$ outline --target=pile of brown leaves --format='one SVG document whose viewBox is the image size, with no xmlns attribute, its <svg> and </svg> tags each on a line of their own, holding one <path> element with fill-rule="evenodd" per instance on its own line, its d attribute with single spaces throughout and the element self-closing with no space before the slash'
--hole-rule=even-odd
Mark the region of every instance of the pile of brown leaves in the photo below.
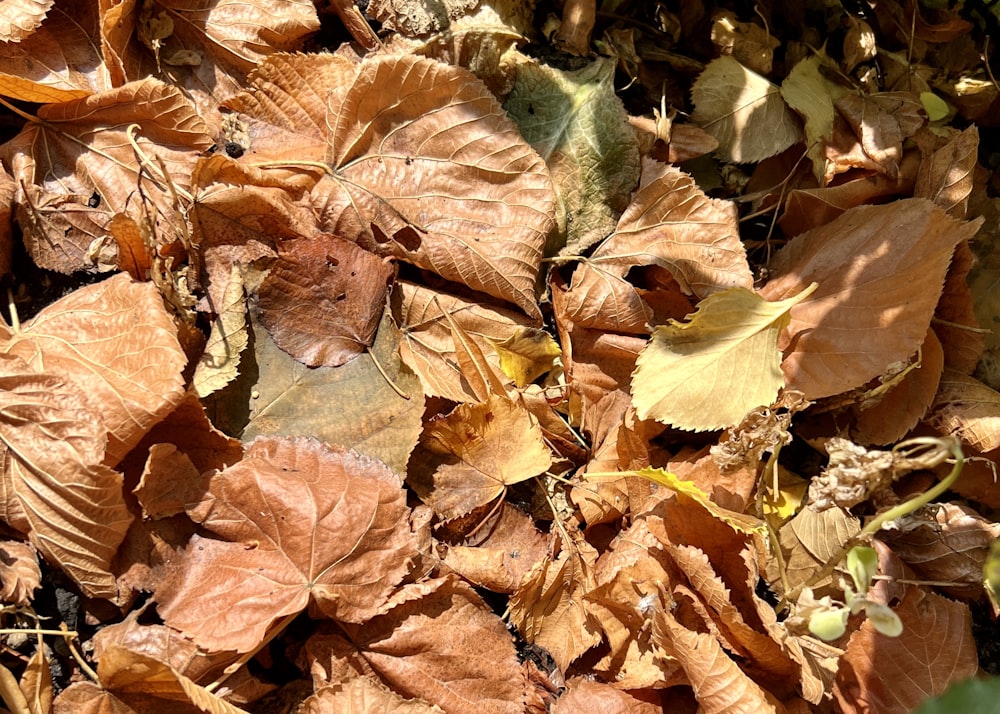
<svg viewBox="0 0 1000 714">
<path fill-rule="evenodd" d="M 979 123 L 989 121 L 999 93 L 980 55 L 978 30 L 955 10 L 928 10 L 913 0 L 879 4 L 863 17 L 781 1 L 760 3 L 752 18 L 696 2 L 658 4 L 655 18 L 633 3 L 567 1 L 558 16 L 519 0 L 371 1 L 365 14 L 344 1 L 320 12 L 307 0 L 13 0 L 0 5 L 0 94 L 19 132 L 0 147 L 0 269 L 23 287 L 29 266 L 67 275 L 109 275 L 37 310 L 27 289 L 0 329 L 3 643 L 0 695 L 11 712 L 443 711 L 448 712 L 906 712 L 979 668 L 969 603 L 997 603 L 983 570 L 1000 525 L 983 515 L 1000 505 L 993 465 L 1000 456 L 1000 338 L 980 328 L 1000 321 L 994 252 L 1000 208 L 979 159 Z"/>
</svg>

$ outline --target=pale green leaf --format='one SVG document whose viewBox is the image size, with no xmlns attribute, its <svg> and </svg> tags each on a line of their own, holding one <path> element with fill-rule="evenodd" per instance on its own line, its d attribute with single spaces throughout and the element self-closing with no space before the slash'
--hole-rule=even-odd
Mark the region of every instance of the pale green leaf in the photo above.
<svg viewBox="0 0 1000 714">
<path fill-rule="evenodd" d="M 838 608 L 829 610 L 814 612 L 809 619 L 808 626 L 811 633 L 822 640 L 829 641 L 838 639 L 845 633 L 847 621 L 850 613 L 847 609 Z"/>
<path fill-rule="evenodd" d="M 825 78 L 820 71 L 822 60 L 821 55 L 815 55 L 798 62 L 781 84 L 781 94 L 786 103 L 801 116 L 804 121 L 805 140 L 808 147 L 807 154 L 813 163 L 814 174 L 819 181 L 825 175 L 826 151 L 825 145 L 832 137 L 835 112 L 833 103 L 847 90 Z"/>
<path fill-rule="evenodd" d="M 579 70 L 570 72 L 527 60 L 518 65 L 516 83 L 505 107 L 525 138 L 547 163 L 558 197 L 557 221 L 565 244 L 570 251 L 578 253 L 612 232 L 638 182 L 640 169 L 637 139 L 627 120 L 627 114 L 614 88 L 614 60 L 601 59 Z"/>
<path fill-rule="evenodd" d="M 698 309 L 686 324 L 671 320 L 669 324 L 656 327 L 649 342 L 639 355 L 632 377 L 632 399 L 640 419 L 650 418 L 682 429 L 701 431 L 724 428 L 737 423 L 753 408 L 772 403 L 784 382 L 780 367 L 781 355 L 777 347 L 778 334 L 789 323 L 789 310 L 817 288 L 814 284 L 799 294 L 772 304 L 746 288 L 732 288 L 712 295 L 699 303 Z"/>
</svg>

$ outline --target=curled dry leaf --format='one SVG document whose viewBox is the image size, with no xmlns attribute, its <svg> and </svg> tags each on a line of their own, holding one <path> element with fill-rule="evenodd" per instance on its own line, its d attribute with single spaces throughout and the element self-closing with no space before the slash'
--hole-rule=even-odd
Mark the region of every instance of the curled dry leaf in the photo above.
<svg viewBox="0 0 1000 714">
<path fill-rule="evenodd" d="M 775 277 L 759 291 L 764 298 L 775 301 L 796 294 L 814 281 L 820 286 L 811 296 L 791 309 L 791 322 L 778 345 L 786 352 L 782 367 L 788 387 L 803 392 L 808 400 L 829 396 L 853 389 L 884 373 L 892 363 L 908 359 L 925 338 L 955 245 L 975 234 L 979 222 L 959 223 L 925 199 L 906 199 L 885 205 L 854 207 L 830 223 L 792 239 L 774 258 L 769 267 Z"/>
<path fill-rule="evenodd" d="M 20 4 L 49 7 L 45 22 L 21 40 L 3 39 L 0 45 L 0 86 L 4 95 L 29 102 L 52 103 L 74 100 L 108 89 L 111 85 L 101 63 L 101 47 L 94 39 L 97 35 L 98 13 L 97 3 L 61 3 L 61 7 L 52 7 L 52 0 L 17 0 L 0 4 L 0 37 L 14 29 L 4 23 L 3 10 Z"/>
<path fill-rule="evenodd" d="M 975 378 L 946 368 L 928 420 L 932 426 L 943 432 L 953 434 L 982 453 L 1000 448 L 1000 393 Z"/>
<path fill-rule="evenodd" d="M 184 393 L 182 374 L 187 359 L 179 345 L 173 320 L 165 309 L 161 295 L 152 283 L 136 283 L 123 273 L 99 283 L 81 288 L 45 308 L 17 332 L 0 324 L 0 352 L 18 356 L 34 368 L 72 382 L 83 396 L 93 417 L 107 432 L 107 463 L 114 466 L 159 421 L 181 402 Z"/>
<path fill-rule="evenodd" d="M 739 235 L 735 204 L 706 196 L 690 176 L 673 166 L 662 165 L 655 168 L 651 178 L 639 190 L 622 216 L 614 233 L 594 251 L 589 260 L 595 267 L 623 278 L 632 267 L 643 265 L 657 265 L 669 271 L 685 293 L 705 297 L 713 292 L 733 287 L 752 287 L 753 279 Z"/>
<path fill-rule="evenodd" d="M 433 418 L 424 430 L 408 481 L 423 501 L 446 519 L 456 518 L 490 502 L 505 491 L 506 487 L 543 473 L 552 465 L 552 458 L 536 420 L 521 403 L 504 396 L 491 395 L 485 402 L 478 404 L 461 404 L 447 416 Z"/>
<path fill-rule="evenodd" d="M 0 449 L 4 454 L 2 518 L 11 526 L 28 534 L 43 556 L 74 579 L 88 596 L 114 598 L 118 591 L 108 567 L 132 520 L 124 501 L 121 475 L 104 465 L 106 435 L 97 415 L 87 407 L 76 385 L 58 376 L 36 373 L 22 359 L 6 354 L 0 361 Z"/>
<path fill-rule="evenodd" d="M 18 541 L 0 541 L 0 601 L 20 606 L 27 606 L 33 597 L 34 592 L 41 584 L 41 574 L 35 549 L 29 544 Z"/>
<path fill-rule="evenodd" d="M 6 0 L 0 7 L 0 42 L 9 43 L 15 43 L 19 42 L 36 30 L 41 24 L 52 7 L 54 0 Z"/>
<path fill-rule="evenodd" d="M 897 176 L 902 155 L 902 141 L 915 133 L 926 120 L 922 105 L 915 95 L 902 92 L 888 92 L 866 95 L 861 93 L 847 92 L 836 100 L 835 105 L 838 113 L 849 125 L 872 169 L 893 179 Z"/>
<path fill-rule="evenodd" d="M 405 493 L 396 477 L 385 465 L 373 459 L 310 439 L 259 438 L 248 446 L 244 460 L 213 476 L 203 501 L 189 510 L 189 515 L 220 540 L 195 535 L 182 555 L 167 565 L 156 598 L 165 623 L 184 632 L 206 649 L 248 652 L 259 644 L 275 620 L 302 611 L 310 602 L 327 616 L 345 622 L 364 622 L 380 610 L 416 555 L 416 539 L 410 528 Z"/>
<path fill-rule="evenodd" d="M 738 163 L 760 161 L 783 151 L 803 137 L 797 118 L 782 99 L 780 89 L 758 74 L 744 67 L 732 56 L 722 56 L 708 64 L 692 88 L 692 100 L 696 108 L 691 118 L 719 141 L 718 154 L 723 160 Z"/>
<path fill-rule="evenodd" d="M 364 352 L 371 344 L 384 310 L 389 283 L 395 273 L 391 263 L 363 250 L 353 243 L 335 237 L 322 235 L 309 239 L 295 240 L 280 244 L 278 256 L 258 290 L 259 318 L 278 346 L 306 365 L 338 367 Z"/>
<path fill-rule="evenodd" d="M 17 219 L 25 233 L 26 244 L 38 266 L 66 273 L 95 267 L 87 255 L 93 241 L 106 233 L 106 224 L 115 213 L 127 213 L 142 222 L 141 203 L 133 198 L 139 183 L 140 162 L 129 139 L 129 128 L 135 127 L 135 143 L 149 157 L 160 156 L 175 187 L 183 191 L 188 189 L 194 159 L 213 144 L 206 126 L 179 89 L 150 78 L 78 100 L 43 106 L 38 111 L 39 122 L 29 122 L 14 139 L 3 145 L 3 159 L 24 189 L 17 193 Z M 173 196 L 162 181 L 156 167 L 157 181 L 143 181 L 144 193 L 162 214 L 173 215 Z M 48 217 L 60 200 L 79 203 L 68 234 L 58 223 L 64 217 Z M 166 225 L 160 228 L 166 243 L 175 238 Z M 101 200 L 98 208 L 88 208 L 88 202 L 95 193 Z"/>
<path fill-rule="evenodd" d="M 316 9 L 309 0 L 260 0 L 250 3 L 239 0 L 220 0 L 216 2 L 192 2 L 188 0 L 156 0 L 142 4 L 125 2 L 112 5 L 102 12 L 102 41 L 109 70 L 117 85 L 150 75 L 164 76 L 194 99 L 200 114 L 208 120 L 217 115 L 219 102 L 239 91 L 248 73 L 271 53 L 297 49 L 308 35 L 320 29 Z"/>
<path fill-rule="evenodd" d="M 225 386 L 237 377 L 242 352 L 247 347 L 249 339 L 246 315 L 246 306 L 242 276 L 239 266 L 235 265 L 231 268 L 230 278 L 221 303 L 215 306 L 217 313 L 212 323 L 212 329 L 196 367 L 192 382 L 198 396 L 203 398 Z"/>
<path fill-rule="evenodd" d="M 534 292 L 545 240 L 552 227 L 554 192 L 543 160 L 530 148 L 489 90 L 469 71 L 422 58 L 389 56 L 365 60 L 349 84 L 335 88 L 327 106 L 330 126 L 328 158 L 334 172 L 329 202 L 343 207 L 337 222 L 354 222 L 363 245 L 436 272 L 441 276 L 515 304 L 532 317 L 540 316 Z"/>
</svg>

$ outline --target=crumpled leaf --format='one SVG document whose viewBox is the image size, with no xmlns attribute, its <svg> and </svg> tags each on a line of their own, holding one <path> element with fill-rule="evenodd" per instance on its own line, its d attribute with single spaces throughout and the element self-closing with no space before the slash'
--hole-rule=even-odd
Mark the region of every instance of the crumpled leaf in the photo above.
<svg viewBox="0 0 1000 714">
<path fill-rule="evenodd" d="M 233 266 L 229 282 L 226 288 L 222 303 L 216 306 L 218 313 L 212 324 L 212 329 L 203 352 L 198 361 L 192 381 L 198 395 L 203 398 L 225 386 L 237 377 L 242 352 L 248 345 L 248 336 L 244 290 L 241 271 L 238 266 Z"/>
<path fill-rule="evenodd" d="M 156 595 L 159 612 L 167 624 L 182 631 L 206 649 L 247 652 L 258 646 L 274 621 L 304 609 L 312 601 L 326 616 L 346 622 L 363 622 L 376 614 L 407 571 L 416 553 L 416 539 L 409 526 L 406 497 L 398 478 L 383 463 L 339 447 L 334 448 L 308 438 L 260 438 L 248 445 L 244 459 L 212 477 L 204 500 L 189 509 L 189 515 L 220 540 L 194 535 L 185 552 L 167 565 Z"/>
<path fill-rule="evenodd" d="M 902 141 L 915 133 L 926 120 L 923 110 L 918 98 L 908 93 L 900 92 L 884 92 L 871 95 L 849 92 L 839 97 L 835 102 L 838 115 L 844 119 L 851 128 L 862 151 L 869 161 L 866 166 L 895 180 L 902 157 Z"/>
<path fill-rule="evenodd" d="M 789 310 L 816 289 L 814 284 L 799 294 L 772 304 L 746 288 L 734 288 L 710 296 L 701 302 L 689 322 L 657 326 L 649 342 L 638 357 L 632 379 L 632 400 L 640 419 L 652 418 L 679 428 L 700 431 L 718 429 L 736 424 L 752 409 L 773 402 L 784 382 L 780 367 L 780 354 L 777 348 L 779 333 L 790 321 Z"/>
<path fill-rule="evenodd" d="M 5 0 L 0 6 L 0 42 L 9 43 L 15 43 L 19 42 L 36 30 L 41 24 L 52 7 L 54 0 Z"/>
<path fill-rule="evenodd" d="M 240 0 L 197 1 L 187 0 L 153 0 L 149 2 L 120 2 L 103 9 L 101 38 L 108 68 L 116 85 L 151 75 L 164 76 L 191 96 L 205 121 L 217 122 L 219 102 L 238 92 L 248 73 L 271 53 L 299 49 L 305 38 L 320 27 L 316 10 L 310 0 L 261 0 L 251 3 Z"/>
<path fill-rule="evenodd" d="M 135 199 L 141 164 L 128 138 L 129 127 L 135 127 L 135 142 L 147 156 L 160 156 L 175 187 L 183 191 L 189 188 L 192 168 L 197 155 L 212 145 L 207 128 L 190 103 L 178 89 L 150 77 L 137 82 L 77 100 L 42 106 L 38 111 L 39 122 L 28 122 L 15 138 L 3 145 L 2 157 L 21 187 L 16 196 L 18 221 L 25 233 L 25 244 L 38 266 L 66 273 L 95 267 L 91 244 L 106 234 L 106 224 L 115 213 L 126 213 L 143 222 L 142 201 Z M 172 215 L 174 198 L 162 180 L 143 180 L 143 193 L 163 215 Z M 159 232 L 166 243 L 175 238 L 179 228 L 162 225 Z M 98 254 L 98 266 L 106 270 L 114 265 L 113 256 L 105 264 Z M 95 194 L 101 201 L 95 209 L 87 205 Z M 67 216 L 65 203 L 73 206 L 74 212 Z"/>
<path fill-rule="evenodd" d="M 258 289 L 259 318 L 279 347 L 310 367 L 338 367 L 361 354 L 371 345 L 384 310 L 389 283 L 394 274 L 392 265 L 348 241 L 331 236 L 318 236 L 313 238 L 288 241 L 279 246 L 278 256 Z"/>
<path fill-rule="evenodd" d="M 43 23 L 28 35 L 19 40 L 5 39 L 0 46 L 0 93 L 20 100 L 41 103 L 53 103 L 78 99 L 110 88 L 109 79 L 101 61 L 101 47 L 94 39 L 97 33 L 98 12 L 97 3 L 62 3 L 62 7 L 52 7 L 52 0 L 17 0 L 0 4 L 0 36 L 25 28 L 3 27 L 3 11 L 11 6 L 30 5 L 37 10 L 46 5 L 49 9 Z"/>
<path fill-rule="evenodd" d="M 444 709 L 418 700 L 406 699 L 372 680 L 365 677 L 358 677 L 342 683 L 317 688 L 314 694 L 303 701 L 299 711 L 303 714 L 323 714 L 327 712 L 374 712 L 381 711 L 399 714 L 444 714 Z"/>
<path fill-rule="evenodd" d="M 979 451 L 985 452 L 1000 448 L 1000 393 L 973 377 L 946 368 L 927 422 L 941 431 L 958 437 Z"/>
<path fill-rule="evenodd" d="M 431 4 L 415 0 L 372 0 L 365 12 L 380 22 L 385 29 L 398 31 L 405 35 L 417 36 L 448 29 L 453 19 L 464 15 L 478 4 L 477 0 L 445 0 Z"/>
<path fill-rule="evenodd" d="M 735 205 L 705 195 L 690 176 L 674 166 L 649 166 L 651 174 L 622 216 L 614 233 L 593 252 L 588 260 L 593 266 L 623 278 L 633 266 L 657 265 L 667 270 L 676 279 L 684 293 L 705 297 L 714 292 L 735 286 L 752 287 L 753 279 L 739 235 Z"/>
<path fill-rule="evenodd" d="M 525 60 L 517 64 L 515 85 L 504 106 L 527 140 L 548 164 L 558 199 L 557 219 L 566 253 L 579 254 L 612 232 L 639 179 L 640 168 L 636 137 L 627 120 L 627 115 L 614 86 L 615 62 L 601 58 L 579 70 L 565 71 L 534 60 Z"/>
<path fill-rule="evenodd" d="M 33 367 L 47 374 L 57 375 L 76 385 L 92 413 L 107 432 L 107 463 L 112 466 L 118 463 L 149 429 L 181 402 L 184 393 L 182 374 L 187 359 L 176 338 L 176 327 L 166 310 L 160 293 L 152 283 L 136 283 L 123 273 L 99 283 L 80 288 L 45 308 L 17 332 L 0 324 L 0 352 L 19 356 Z"/>
<path fill-rule="evenodd" d="M 757 162 L 781 152 L 803 138 L 797 118 L 782 99 L 780 89 L 758 74 L 744 67 L 732 56 L 722 56 L 709 63 L 693 85 L 691 93 L 695 109 L 690 118 L 720 141 L 717 154 L 724 160 L 736 163 Z"/>
<path fill-rule="evenodd" d="M 27 533 L 44 557 L 64 570 L 89 596 L 113 598 L 118 594 L 114 578 L 108 569 L 132 519 L 123 499 L 121 475 L 104 465 L 106 435 L 98 417 L 85 403 L 76 385 L 57 375 L 35 372 L 18 356 L 5 355 L 0 360 L 0 449 L 3 453 L 2 518 L 10 526 Z"/>
<path fill-rule="evenodd" d="M 329 231 L 350 238 L 358 234 L 363 246 L 412 263 L 472 288 L 514 303 L 532 317 L 540 316 L 534 293 L 544 242 L 552 226 L 554 194 L 543 160 L 525 142 L 487 88 L 467 70 L 416 57 L 377 57 L 363 61 L 351 82 L 334 89 L 327 106 L 330 119 L 328 161 L 335 175 L 323 182 L 331 191 L 326 208 Z M 382 91 L 387 86 L 395 87 L 392 93 Z"/>
<path fill-rule="evenodd" d="M 789 388 L 803 392 L 809 400 L 849 391 L 884 373 L 892 363 L 908 359 L 924 340 L 955 245 L 976 233 L 979 222 L 958 223 L 926 199 L 906 199 L 885 205 L 853 207 L 834 221 L 792 239 L 772 260 L 769 268 L 773 277 L 759 292 L 767 300 L 777 300 L 797 294 L 811 282 L 821 286 L 808 298 L 791 309 L 791 323 L 778 344 L 786 352 L 782 367 Z"/>
<path fill-rule="evenodd" d="M 423 501 L 446 519 L 458 517 L 490 502 L 505 491 L 506 487 L 543 473 L 552 465 L 552 458 L 537 421 L 521 403 L 504 396 L 493 395 L 481 404 L 461 404 L 445 417 L 434 417 L 425 428 L 407 480 Z"/>
<path fill-rule="evenodd" d="M 33 592 L 41 585 L 41 573 L 35 549 L 29 544 L 18 541 L 0 541 L 0 601 L 25 607 L 33 597 Z"/>
</svg>

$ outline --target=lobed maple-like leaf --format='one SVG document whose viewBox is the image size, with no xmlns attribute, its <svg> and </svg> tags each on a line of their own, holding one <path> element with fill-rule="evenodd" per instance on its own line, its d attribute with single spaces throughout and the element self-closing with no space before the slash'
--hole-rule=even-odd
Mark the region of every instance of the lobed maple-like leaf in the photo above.
<svg viewBox="0 0 1000 714">
<path fill-rule="evenodd" d="M 780 367 L 780 354 L 777 348 L 779 333 L 790 321 L 789 310 L 800 303 L 814 290 L 813 286 L 799 294 L 778 302 L 768 302 L 746 288 L 734 288 L 710 296 L 701 302 L 689 322 L 657 326 L 649 342 L 638 357 L 632 379 L 632 400 L 640 419 L 652 418 L 679 428 L 701 431 L 736 425 L 751 409 L 772 403 L 784 382 Z"/>
<path fill-rule="evenodd" d="M 753 280 L 739 235 L 735 204 L 710 198 L 697 186 L 692 178 L 676 167 L 665 165 L 647 165 L 649 174 L 620 219 L 614 233 L 593 252 L 588 261 L 596 267 L 622 277 L 634 266 L 657 265 L 669 271 L 685 293 L 705 297 L 714 292 L 732 287 L 752 287 Z"/>
<path fill-rule="evenodd" d="M 791 322 L 778 345 L 786 352 L 782 367 L 789 388 L 803 392 L 807 399 L 816 399 L 853 389 L 884 373 L 892 363 L 907 360 L 924 340 L 955 245 L 975 234 L 979 222 L 961 223 L 948 217 L 941 209 L 925 199 L 906 199 L 885 205 L 855 207 L 824 226 L 795 237 L 773 257 L 769 269 L 774 277 L 759 292 L 767 300 L 777 300 L 796 294 L 815 281 L 820 287 L 808 298 L 791 309 Z"/>
<path fill-rule="evenodd" d="M 445 417 L 435 417 L 427 424 L 421 437 L 418 456 L 408 476 L 408 481 L 424 502 L 431 506 L 446 519 L 462 516 L 500 496 L 509 486 L 545 472 L 552 464 L 552 457 L 536 420 L 521 403 L 506 396 L 492 395 L 481 404 L 461 404 Z"/>
<path fill-rule="evenodd" d="M 282 243 L 275 261 L 258 289 L 259 320 L 268 330 L 278 346 L 308 366 L 338 367 L 362 353 L 371 345 L 384 310 L 389 284 L 395 272 L 391 263 L 363 250 L 353 243 L 331 236 L 320 235 L 309 239 L 300 239 Z"/>
<path fill-rule="evenodd" d="M 181 402 L 183 395 L 182 371 L 187 359 L 178 342 L 174 323 L 164 306 L 160 291 L 151 283 L 136 283 L 124 274 L 118 274 L 100 283 L 83 287 L 46 307 L 17 331 L 0 324 L 0 352 L 18 356 L 39 372 L 58 376 L 74 384 L 85 400 L 93 416 L 107 432 L 107 464 L 116 465 L 151 427 Z"/>
<path fill-rule="evenodd" d="M 195 535 L 182 555 L 169 563 L 155 595 L 165 623 L 182 631 L 206 649 L 247 652 L 258 646 L 275 620 L 302 611 L 311 602 L 328 617 L 347 622 L 364 622 L 380 610 L 416 555 L 416 539 L 410 528 L 405 493 L 397 477 L 385 465 L 373 459 L 307 438 L 259 438 L 248 445 L 244 459 L 212 477 L 204 500 L 188 509 L 192 518 L 221 540 Z"/>
<path fill-rule="evenodd" d="M 87 407 L 78 386 L 59 376 L 34 371 L 18 356 L 4 355 L 0 360 L 0 450 L 3 454 L 1 517 L 11 526 L 27 533 L 37 548 L 50 562 L 62 568 L 89 596 L 115 598 L 118 589 L 108 567 L 132 520 L 122 494 L 122 476 L 104 465 L 106 433 L 96 413 Z"/>
</svg>

